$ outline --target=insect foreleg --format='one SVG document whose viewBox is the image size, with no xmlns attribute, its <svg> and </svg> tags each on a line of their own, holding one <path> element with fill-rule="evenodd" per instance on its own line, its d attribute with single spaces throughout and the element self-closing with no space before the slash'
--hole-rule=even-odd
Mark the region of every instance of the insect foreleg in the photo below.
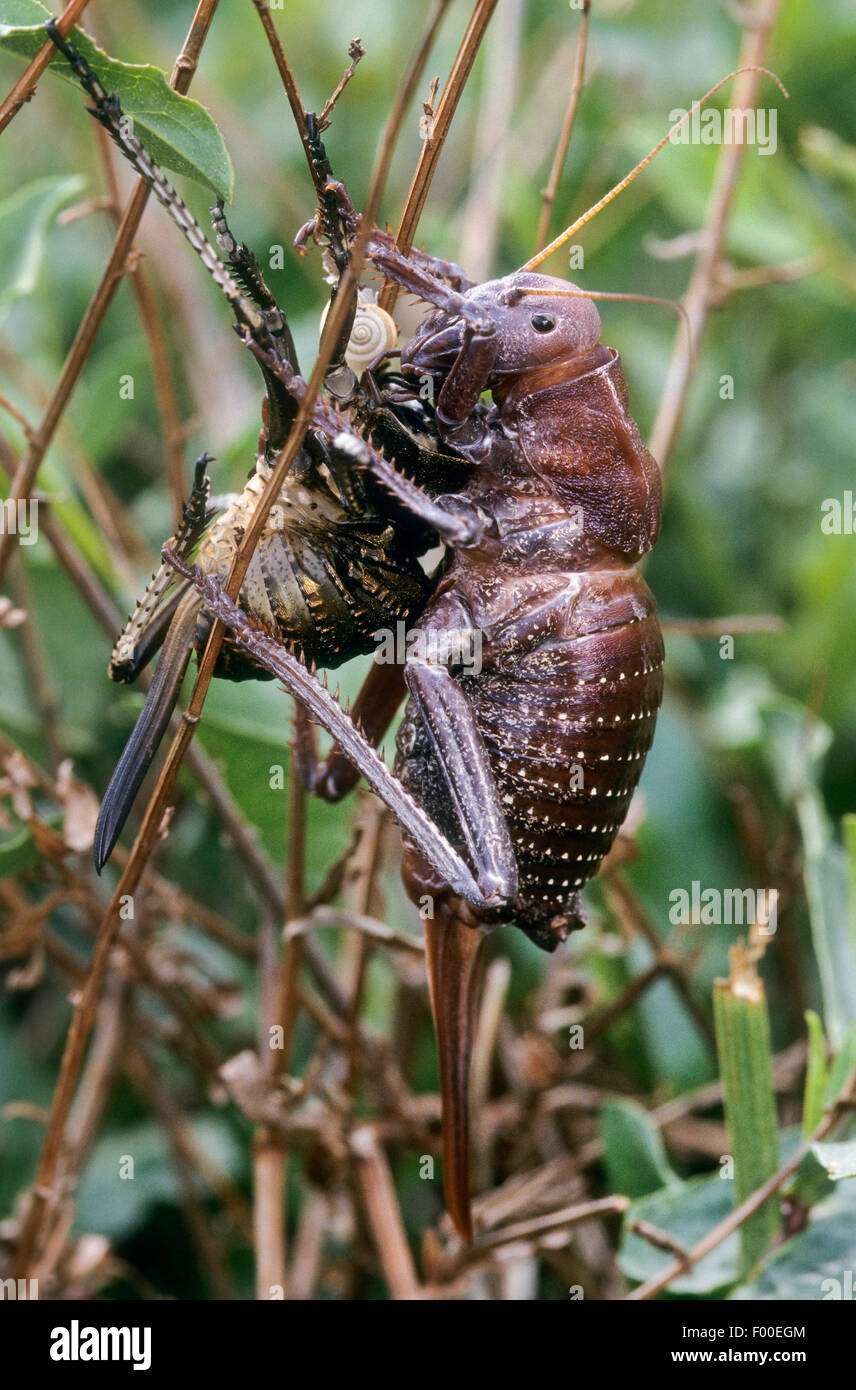
<svg viewBox="0 0 856 1390">
<path fill-rule="evenodd" d="M 482 324 L 484 317 L 466 297 L 446 282 L 442 269 L 439 275 L 431 270 L 432 259 L 419 253 L 414 259 L 404 256 L 397 248 L 391 235 L 374 229 L 366 252 L 374 265 L 396 284 L 451 316 L 459 317 L 472 322 L 474 326 Z M 449 263 L 439 262 L 441 268 Z M 451 267 L 453 280 L 455 268 Z M 472 284 L 467 280 L 468 287 Z"/>
<path fill-rule="evenodd" d="M 408 261 L 426 271 L 431 275 L 444 281 L 454 290 L 462 294 L 473 288 L 476 282 L 472 281 L 461 267 L 454 263 L 429 255 L 420 249 L 413 247 L 408 254 Z"/>
<path fill-rule="evenodd" d="M 448 545 L 462 547 L 476 545 L 481 538 L 482 526 L 478 514 L 463 501 L 454 511 L 437 503 L 415 483 L 398 471 L 388 459 L 358 432 L 346 417 L 322 400 L 317 402 L 312 413 L 312 425 L 328 438 L 331 449 L 359 467 L 367 470 L 410 511 L 431 526 Z M 247 336 L 244 341 L 260 362 L 267 365 L 279 378 L 296 400 L 302 399 L 306 391 L 306 382 L 285 362 Z"/>
<path fill-rule="evenodd" d="M 284 324 L 284 317 L 275 298 L 265 282 L 261 269 L 255 256 L 245 243 L 238 243 L 228 223 L 222 198 L 218 197 L 210 211 L 212 226 L 218 244 L 235 276 L 240 280 L 246 292 L 267 315 L 280 314 Z"/>
</svg>

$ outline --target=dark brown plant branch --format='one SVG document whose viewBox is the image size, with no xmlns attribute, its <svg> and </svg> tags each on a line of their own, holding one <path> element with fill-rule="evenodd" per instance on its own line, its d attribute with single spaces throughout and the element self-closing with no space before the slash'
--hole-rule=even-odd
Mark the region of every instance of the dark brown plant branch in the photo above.
<svg viewBox="0 0 856 1390">
<path fill-rule="evenodd" d="M 37 83 L 56 53 L 54 44 L 48 38 L 0 106 L 0 134 L 6 128 L 21 108 L 35 93 Z M 88 5 L 89 0 L 71 0 L 57 20 L 57 26 L 62 36 L 66 38 Z"/>
</svg>

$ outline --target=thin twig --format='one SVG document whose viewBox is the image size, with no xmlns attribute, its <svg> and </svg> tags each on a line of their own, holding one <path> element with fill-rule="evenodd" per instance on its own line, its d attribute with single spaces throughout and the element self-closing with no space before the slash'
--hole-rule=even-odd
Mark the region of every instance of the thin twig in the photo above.
<svg viewBox="0 0 856 1390">
<path fill-rule="evenodd" d="M 38 470 L 85 365 L 112 300 L 127 269 L 130 250 L 149 196 L 149 188 L 141 177 L 127 205 L 101 280 L 90 302 L 65 361 L 60 377 L 40 422 L 36 428 L 12 480 L 10 495 L 17 502 L 28 498 L 31 494 Z M 179 94 L 185 94 L 191 84 L 201 50 L 219 0 L 200 0 L 183 48 L 173 68 L 169 83 Z M 0 583 L 3 578 L 15 541 L 12 531 L 0 535 Z M 53 45 L 48 44 L 53 55 L 56 51 Z"/>
<path fill-rule="evenodd" d="M 260 847 L 255 833 L 238 808 L 217 768 L 198 745 L 191 744 L 186 759 L 187 766 L 199 784 L 222 827 L 229 844 L 241 861 L 250 881 L 262 902 L 281 919 L 284 911 L 285 897 L 280 880 Z M 79 555 L 49 511 L 46 499 L 40 497 L 39 525 L 41 533 L 49 542 L 61 566 L 102 628 L 112 640 L 121 625 L 122 615 L 83 558 Z M 306 941 L 306 960 L 326 998 L 337 1008 L 344 1008 L 344 1000 L 334 975 L 323 954 L 312 941 Z M 14 473 L 16 458 L 7 441 L 0 434 L 0 464 L 9 477 Z M 151 678 L 143 672 L 139 683 L 146 690 Z M 116 862 L 127 863 L 123 850 L 118 852 Z"/>
<path fill-rule="evenodd" d="M 34 94 L 38 81 L 50 63 L 57 51 L 49 38 L 32 60 L 11 91 L 0 106 L 0 134 L 5 129 L 21 108 Z M 68 35 L 89 3 L 89 0 L 71 0 L 57 21 L 57 26 L 64 39 Z"/>
<path fill-rule="evenodd" d="M 809 1137 L 802 1142 L 784 1165 L 690 1249 L 686 1253 L 684 1258 L 671 1264 L 627 1295 L 628 1301 L 640 1301 L 648 1299 L 664 1289 L 691 1266 L 697 1264 L 732 1234 L 772 1196 L 776 1193 L 797 1170 L 812 1146 L 825 1138 L 850 1111 L 856 1097 L 856 1070 L 854 1070 L 825 1116 Z"/>
<path fill-rule="evenodd" d="M 566 1230 L 583 1223 L 603 1217 L 623 1214 L 631 1206 L 630 1199 L 622 1195 L 614 1195 L 583 1202 L 533 1218 L 508 1225 L 488 1234 L 479 1236 L 471 1246 L 464 1247 L 451 1258 L 441 1261 L 434 1275 L 438 1282 L 447 1282 L 471 1266 L 482 1263 L 504 1247 L 512 1244 L 533 1242 L 553 1232 Z"/>
<path fill-rule="evenodd" d="M 580 95 L 583 86 L 591 0 L 583 0 L 579 35 L 577 39 L 571 90 L 562 128 L 547 185 L 542 194 L 542 204 L 534 249 L 537 254 L 546 245 L 550 220 L 567 154 L 575 120 Z"/>
<path fill-rule="evenodd" d="M 60 706 L 42 644 L 42 634 L 37 625 L 33 596 L 22 552 L 18 551 L 17 561 L 10 571 L 10 587 L 14 603 L 28 615 L 18 631 L 23 661 L 35 706 L 38 712 L 45 748 L 51 768 L 55 773 L 64 756 L 59 731 Z"/>
<path fill-rule="evenodd" d="M 65 1129 L 102 984 L 118 924 L 121 894 L 117 892 L 109 914 L 110 928 L 100 933 L 93 954 L 90 974 L 72 1018 L 30 1204 L 22 1225 L 15 1257 L 15 1267 L 23 1272 L 29 1268 L 54 1191 Z M 12 495 L 18 498 L 28 496 L 39 464 L 85 362 L 118 283 L 117 274 L 124 263 L 148 197 L 148 188 L 141 178 L 127 208 L 104 275 L 85 316 L 51 402 L 37 432 L 37 443 L 26 451 L 13 481 Z M 173 72 L 170 83 L 176 90 L 187 92 L 219 0 L 201 0 Z M 12 540 L 11 535 L 0 538 L 0 577 L 3 571 L 3 542 Z"/>
<path fill-rule="evenodd" d="M 708 619 L 662 619 L 661 624 L 663 632 L 668 635 L 681 635 L 701 637 L 716 637 L 724 635 L 745 635 L 769 633 L 779 633 L 787 630 L 788 625 L 782 617 L 772 614 L 726 616 Z"/>
<path fill-rule="evenodd" d="M 691 978 L 684 965 L 674 952 L 665 948 L 655 927 L 648 917 L 626 878 L 617 870 L 607 876 L 607 893 L 613 908 L 632 930 L 643 936 L 653 950 L 658 953 L 658 957 L 682 998 L 686 1008 L 711 1050 L 715 1052 L 715 1040 L 712 1023 L 702 1007 L 696 995 Z"/>
<path fill-rule="evenodd" d="M 288 1152 L 286 1135 L 268 1126 L 260 1126 L 255 1135 L 253 1149 L 253 1180 L 257 1299 L 269 1299 L 274 1289 L 287 1287 L 287 1260 L 285 1218 L 285 1187 L 287 1176 Z M 304 945 L 302 940 L 283 940 L 274 986 L 263 997 L 268 1007 L 262 1009 L 262 1027 L 260 1031 L 261 1064 L 273 1088 L 288 1069 L 299 1005 L 298 980 Z M 305 820 L 304 791 L 292 752 L 290 757 L 286 827 L 287 863 L 285 910 L 286 924 L 303 911 L 305 867 Z M 279 1029 L 278 1046 L 273 1047 L 272 1028 Z M 260 953 L 260 971 L 265 971 L 270 965 Z"/>
<path fill-rule="evenodd" d="M 139 1087 L 153 1108 L 157 1109 L 164 1124 L 169 1127 L 172 1142 L 183 1155 L 188 1165 L 200 1174 L 229 1217 L 236 1231 L 248 1239 L 251 1232 L 251 1217 L 246 1199 L 229 1175 L 211 1158 L 203 1146 L 199 1144 L 181 1106 L 160 1076 L 155 1062 L 145 1049 L 137 1046 L 132 1049 L 126 1061 L 125 1070 L 132 1082 Z"/>
<path fill-rule="evenodd" d="M 199 720 L 225 632 L 222 622 L 215 620 L 199 664 L 197 678 L 148 804 L 131 854 L 102 921 L 93 950 L 90 973 L 75 1010 L 67 1038 L 31 1203 L 23 1226 L 16 1256 L 16 1268 L 27 1269 L 56 1183 L 64 1133 L 99 996 L 120 921 L 123 904 L 134 895 L 158 837 L 181 765 Z M 236 552 L 224 588 L 229 597 L 236 597 L 270 511 L 302 443 L 348 308 L 348 291 L 357 283 L 409 95 L 405 80 L 385 126 L 374 165 L 366 204 L 349 266 L 341 278 L 340 289 L 328 319 L 321 347 L 288 439 L 271 468 L 271 473 Z"/>
<path fill-rule="evenodd" d="M 461 221 L 458 260 L 473 280 L 480 282 L 488 279 L 493 265 L 502 208 L 503 179 L 507 165 L 507 142 L 513 126 L 517 96 L 524 0 L 508 0 L 498 11 L 496 19 L 485 44 L 483 72 L 471 160 L 470 186 Z"/>
<path fill-rule="evenodd" d="M 702 235 L 688 289 L 684 299 L 695 350 L 699 352 L 716 290 L 717 275 L 740 170 L 746 151 L 746 144 L 737 142 L 723 145 L 719 154 Z M 680 332 L 676 337 L 651 435 L 650 447 L 665 475 L 683 416 L 692 369 L 688 340 Z M 752 8 L 740 55 L 739 67 L 761 67 L 781 0 L 764 0 L 763 4 Z M 755 107 L 762 74 L 758 71 L 744 71 L 739 77 L 734 97 L 734 107 L 740 110 Z"/>
<path fill-rule="evenodd" d="M 402 931 L 394 928 L 377 918 L 364 914 L 337 908 L 319 907 L 304 916 L 289 923 L 285 934 L 286 940 L 292 940 L 307 933 L 314 928 L 336 926 L 361 934 L 375 942 L 393 947 L 420 960 L 424 960 L 424 946 L 422 942 Z"/>
<path fill-rule="evenodd" d="M 396 236 L 396 245 L 404 256 L 410 250 L 444 143 L 490 19 L 498 0 L 476 0 L 476 4 L 453 65 L 437 106 L 416 167 Z M 379 304 L 390 312 L 399 292 L 394 285 L 387 282 L 379 298 Z M 446 6 L 438 3 L 429 25 L 429 35 L 439 23 Z"/>
<path fill-rule="evenodd" d="M 351 1134 L 351 1149 L 370 1227 L 392 1297 L 396 1300 L 412 1300 L 420 1297 L 421 1290 L 407 1239 L 395 1189 L 385 1155 L 371 1126 L 365 1124 Z"/>
<path fill-rule="evenodd" d="M 197 1190 L 195 1155 L 188 1155 L 188 1144 L 183 1133 L 184 1119 L 178 1107 L 142 1053 L 138 1050 L 128 1060 L 127 1067 L 164 1129 L 181 1195 L 187 1226 L 201 1265 L 207 1275 L 212 1295 L 219 1301 L 227 1301 L 235 1297 L 222 1242 L 217 1236 Z"/>
</svg>

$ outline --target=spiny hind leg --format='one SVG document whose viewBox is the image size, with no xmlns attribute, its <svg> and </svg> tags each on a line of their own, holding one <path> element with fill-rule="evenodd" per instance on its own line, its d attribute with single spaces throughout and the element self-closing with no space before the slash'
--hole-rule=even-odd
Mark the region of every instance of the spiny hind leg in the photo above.
<svg viewBox="0 0 856 1390">
<path fill-rule="evenodd" d="M 322 761 L 318 758 L 317 726 L 309 717 L 304 706 L 295 702 L 295 757 L 298 772 L 307 790 L 325 801 L 337 802 L 354 789 L 361 774 L 337 742 Z M 373 663 L 349 712 L 351 720 L 372 747 L 376 747 L 387 731 L 406 694 L 402 664 L 382 664 Z"/>
<path fill-rule="evenodd" d="M 166 547 L 163 558 L 194 585 L 205 607 L 233 631 L 237 643 L 282 682 L 288 692 L 303 702 L 316 720 L 328 731 L 401 825 L 406 834 L 431 863 L 451 891 L 477 907 L 491 911 L 502 907 L 501 891 L 491 855 L 476 868 L 480 881 L 422 807 L 410 796 L 344 710 L 304 664 L 267 633 L 253 626 L 245 613 L 195 564 L 191 569 Z"/>
</svg>

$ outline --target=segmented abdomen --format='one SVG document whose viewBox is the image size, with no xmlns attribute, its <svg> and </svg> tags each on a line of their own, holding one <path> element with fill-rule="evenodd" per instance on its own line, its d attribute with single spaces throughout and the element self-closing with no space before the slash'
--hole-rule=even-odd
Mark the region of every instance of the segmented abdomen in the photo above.
<svg viewBox="0 0 856 1390">
<path fill-rule="evenodd" d="M 640 594 L 649 599 L 647 614 L 555 645 L 543 646 L 521 660 L 513 672 L 489 672 L 461 681 L 473 704 L 489 753 L 518 858 L 519 892 L 514 921 L 541 945 L 550 949 L 571 930 L 582 925 L 579 890 L 595 874 L 624 820 L 652 741 L 662 694 L 663 642 L 650 597 L 639 579 Z"/>
<path fill-rule="evenodd" d="M 430 591 L 430 582 L 407 547 L 398 544 L 393 528 L 369 515 L 355 519 L 347 517 L 337 499 L 320 489 L 311 492 L 297 484 L 284 488 L 270 514 L 243 581 L 238 601 L 241 608 L 259 625 L 318 666 L 334 666 L 372 649 L 372 635 L 378 628 L 395 628 L 396 621 L 420 610 Z M 242 494 L 212 526 L 204 538 L 197 557 L 203 571 L 225 581 L 260 487 L 257 474 Z M 227 638 L 221 651 L 216 674 L 232 679 L 265 678 L 266 673 L 241 649 Z M 196 643 L 203 646 L 212 620 L 202 613 Z"/>
</svg>

